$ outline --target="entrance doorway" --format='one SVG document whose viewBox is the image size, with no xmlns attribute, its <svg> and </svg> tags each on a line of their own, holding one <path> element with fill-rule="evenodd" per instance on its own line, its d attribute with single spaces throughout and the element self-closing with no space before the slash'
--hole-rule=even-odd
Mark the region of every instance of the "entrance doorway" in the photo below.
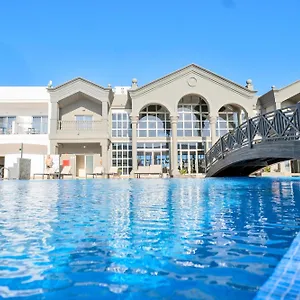
<svg viewBox="0 0 300 300">
<path fill-rule="evenodd" d="M 180 170 L 182 170 L 188 174 L 192 174 L 203 173 L 205 172 L 204 159 L 204 154 L 205 152 L 204 147 L 204 143 L 194 143 L 191 142 L 187 143 L 179 143 L 178 146 L 178 165 Z"/>
<path fill-rule="evenodd" d="M 139 143 L 137 144 L 138 148 L 137 157 L 138 162 L 138 166 L 160 165 L 161 165 L 163 169 L 163 173 L 168 173 L 170 168 L 170 157 L 169 144 L 167 143 Z"/>
<path fill-rule="evenodd" d="M 92 173 L 93 171 L 93 155 L 76 155 L 76 177 L 83 178 L 86 176 L 86 173 Z"/>
</svg>

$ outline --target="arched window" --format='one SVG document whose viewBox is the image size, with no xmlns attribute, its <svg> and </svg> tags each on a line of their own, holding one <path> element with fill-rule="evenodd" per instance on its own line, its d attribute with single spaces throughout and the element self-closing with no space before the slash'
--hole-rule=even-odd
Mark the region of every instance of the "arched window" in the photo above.
<svg viewBox="0 0 300 300">
<path fill-rule="evenodd" d="M 232 130 L 233 130 L 240 125 L 246 120 L 246 114 L 245 110 L 240 107 L 236 105 L 226 105 L 221 107 L 218 114 L 217 127 L 217 136 L 222 136 Z"/>
<path fill-rule="evenodd" d="M 171 127 L 170 122 L 170 115 L 167 109 L 163 106 L 155 104 L 151 104 L 146 107 L 140 111 L 139 117 L 139 121 L 137 127 L 137 137 L 166 137 L 170 136 Z"/>
<path fill-rule="evenodd" d="M 210 135 L 209 110 L 208 106 L 205 100 L 201 97 L 197 95 L 187 95 L 182 98 L 179 102 L 178 107 L 178 112 L 179 116 L 178 125 L 177 135 L 180 137 L 209 137 Z"/>
</svg>

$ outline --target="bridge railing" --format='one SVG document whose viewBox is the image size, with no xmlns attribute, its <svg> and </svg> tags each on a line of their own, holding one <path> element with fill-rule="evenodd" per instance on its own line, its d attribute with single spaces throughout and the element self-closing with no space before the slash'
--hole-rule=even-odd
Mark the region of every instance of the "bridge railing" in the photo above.
<svg viewBox="0 0 300 300">
<path fill-rule="evenodd" d="M 292 140 L 296 140 L 300 139 L 300 102 L 297 105 L 277 110 L 254 117 L 248 120 L 233 130 L 222 136 L 205 155 L 206 172 L 217 162 L 217 161 L 226 157 L 226 155 L 243 147 L 251 147 L 255 144 L 265 141 L 287 139 Z"/>
</svg>

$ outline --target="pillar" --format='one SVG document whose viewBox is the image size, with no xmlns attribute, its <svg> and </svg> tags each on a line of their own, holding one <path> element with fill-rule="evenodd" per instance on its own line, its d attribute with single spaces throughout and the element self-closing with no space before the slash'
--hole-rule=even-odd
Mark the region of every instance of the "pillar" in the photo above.
<svg viewBox="0 0 300 300">
<path fill-rule="evenodd" d="M 108 102 L 106 101 L 102 101 L 102 117 L 106 119 L 108 118 Z"/>
<path fill-rule="evenodd" d="M 281 109 L 281 102 L 275 102 L 275 108 L 276 110 Z"/>
<path fill-rule="evenodd" d="M 101 141 L 101 151 L 102 161 L 102 165 L 104 169 L 105 172 L 109 172 L 108 163 L 108 141 L 109 140 L 105 139 Z"/>
<path fill-rule="evenodd" d="M 210 122 L 211 139 L 212 145 L 213 146 L 217 140 L 218 136 L 217 138 L 216 130 L 217 120 L 217 116 L 210 116 L 209 120 Z"/>
<path fill-rule="evenodd" d="M 57 124 L 59 117 L 59 110 L 57 102 L 50 102 L 48 108 L 49 121 L 48 122 L 48 133 L 51 135 L 55 135 L 57 131 Z"/>
<path fill-rule="evenodd" d="M 132 132 L 132 172 L 130 173 L 135 174 L 133 173 L 137 171 L 137 135 L 137 123 L 139 119 L 139 117 L 137 116 L 131 116 Z"/>
<path fill-rule="evenodd" d="M 173 177 L 179 174 L 178 167 L 178 155 L 177 136 L 177 130 L 178 116 L 171 116 L 171 121 L 172 137 L 171 156 L 171 174 Z"/>
<path fill-rule="evenodd" d="M 47 154 L 52 155 L 58 154 L 58 145 L 56 141 L 50 140 L 49 139 L 48 145 L 48 149 Z"/>
</svg>

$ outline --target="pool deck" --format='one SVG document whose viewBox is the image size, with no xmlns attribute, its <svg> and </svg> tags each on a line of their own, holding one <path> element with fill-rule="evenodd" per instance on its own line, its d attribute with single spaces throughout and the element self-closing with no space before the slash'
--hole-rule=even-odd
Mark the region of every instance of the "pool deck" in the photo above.
<svg viewBox="0 0 300 300">
<path fill-rule="evenodd" d="M 281 260 L 272 275 L 268 280 L 261 288 L 254 300 L 283 299 L 300 299 L 300 233 L 298 233 L 288 251 Z"/>
</svg>

